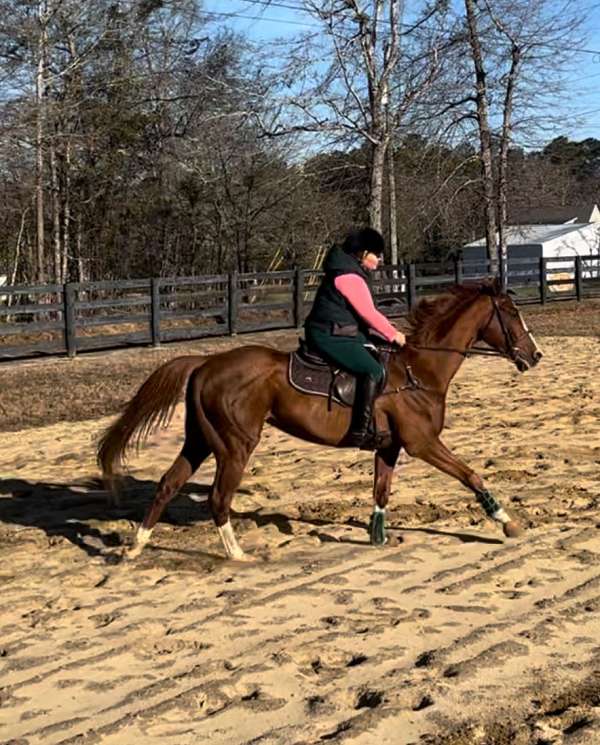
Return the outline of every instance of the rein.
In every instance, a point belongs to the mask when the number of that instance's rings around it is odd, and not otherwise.
[[[503,318],[499,307],[494,297],[490,297],[493,306],[491,315],[480,334],[483,335],[496,316],[503,334],[506,345],[506,351],[495,350],[488,347],[468,347],[464,349],[460,349],[451,347],[435,347],[420,345],[408,344],[415,349],[426,351],[456,353],[466,357],[474,355],[505,358],[515,362],[517,356],[518,348],[515,343],[519,339],[514,339]],[[525,331],[523,335],[527,335]]]
[[[407,342],[406,346],[409,346],[416,350],[459,354],[465,358],[476,355],[490,357],[499,357],[515,361],[518,356],[518,348],[515,343],[527,333],[526,331],[516,339],[506,325],[503,317],[495,298],[490,297],[493,306],[491,315],[480,334],[483,335],[496,316],[503,334],[506,345],[506,351],[497,350],[487,347],[479,347],[475,346],[462,349],[451,347],[439,347],[411,344]],[[415,375],[410,365],[401,360],[405,369],[407,384],[384,392],[380,395],[392,394],[407,390],[428,390]],[[393,350],[397,353],[402,350]]]
[[[466,357],[474,355],[487,356],[501,357],[510,359],[510,355],[487,347],[472,347],[464,349],[461,349],[449,347],[432,347],[407,343],[406,345],[418,350],[427,351],[439,352],[456,353]]]

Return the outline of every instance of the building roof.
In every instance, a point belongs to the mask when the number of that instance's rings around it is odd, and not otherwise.
[[[506,231],[506,241],[507,245],[529,245],[534,244],[539,245],[544,243],[564,236],[570,233],[574,233],[588,227],[589,223],[572,223],[565,225],[546,224],[544,225],[515,225],[507,226]],[[465,244],[468,246],[486,246],[485,238],[484,238]]]
[[[597,220],[600,216],[597,205],[593,203],[555,207],[543,207],[519,209],[511,210],[510,217],[510,222],[515,225],[554,225],[570,223],[588,223]]]

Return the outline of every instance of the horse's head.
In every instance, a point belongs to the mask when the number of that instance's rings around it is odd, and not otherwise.
[[[481,294],[490,297],[491,304],[489,320],[483,324],[478,337],[498,351],[504,354],[512,360],[520,372],[524,372],[536,365],[543,356],[517,307],[510,296],[502,292],[499,280],[494,280],[481,285]]]

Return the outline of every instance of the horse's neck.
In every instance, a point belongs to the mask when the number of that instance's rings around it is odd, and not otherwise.
[[[415,355],[414,367],[419,377],[423,377],[427,387],[434,388],[444,393],[466,357],[455,352],[419,350]],[[456,350],[466,350],[475,339],[487,316],[486,305],[478,299],[466,308],[464,312],[460,315],[445,334],[427,345],[436,348]]]

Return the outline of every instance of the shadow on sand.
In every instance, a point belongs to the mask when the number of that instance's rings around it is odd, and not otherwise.
[[[108,494],[98,479],[72,483],[32,482],[18,478],[0,479],[0,524],[39,529],[49,537],[62,536],[91,556],[105,555],[107,549],[113,549],[124,544],[122,532],[125,525],[132,528],[140,522],[156,491],[157,482],[124,477],[121,483],[121,507],[109,505]],[[189,482],[168,506],[160,521],[173,525],[189,526],[213,521],[207,500],[210,489],[208,485]],[[330,525],[326,520],[305,521],[296,520],[278,512],[267,512],[262,510],[236,511],[232,509],[232,518],[250,520],[258,527],[274,524],[282,534],[292,536],[294,532],[291,522],[308,522],[315,525]],[[241,488],[238,493],[252,495],[251,491]]]
[[[123,521],[131,527],[140,522],[156,490],[157,482],[141,480],[129,476],[122,479],[122,507],[109,506],[106,492],[98,480],[73,483],[30,482],[22,479],[0,479],[0,523],[42,530],[48,537],[62,536],[91,556],[104,555],[106,551],[123,545]],[[318,529],[335,527],[338,523],[314,517],[294,517],[266,508],[247,511],[232,511],[232,518],[249,520],[259,527],[274,525],[282,535],[291,536],[295,534],[293,523],[312,525],[315,529],[309,532],[323,542],[335,542],[362,545],[368,545],[368,523],[351,518],[343,521],[344,525],[364,529],[365,541],[348,536],[335,537]],[[164,512],[161,521],[173,525],[193,525],[212,521],[207,499],[210,486],[191,482],[184,486],[180,493]],[[418,532],[457,538],[464,543],[475,542],[491,544],[503,544],[502,540],[490,538],[480,535],[426,528],[395,525],[387,529],[394,532]],[[241,488],[238,493],[253,495],[250,491]]]

